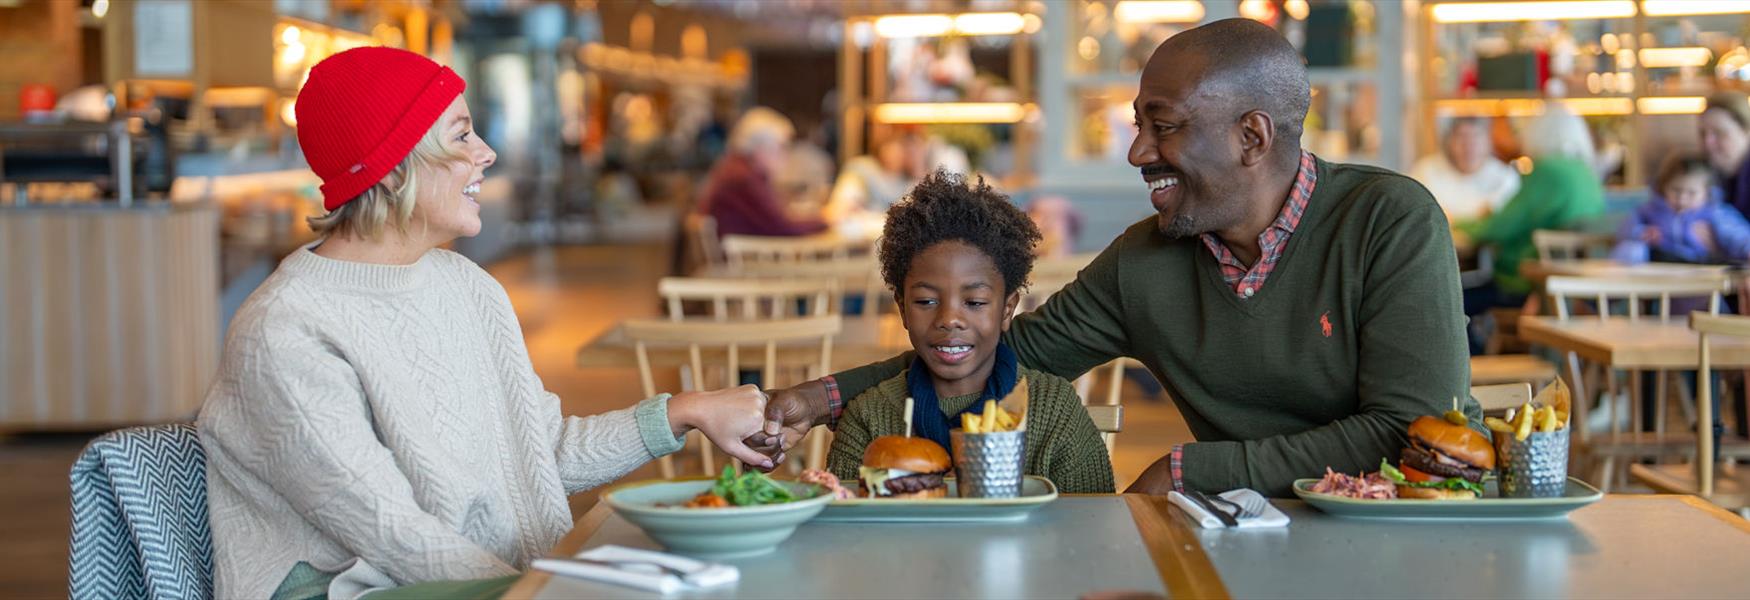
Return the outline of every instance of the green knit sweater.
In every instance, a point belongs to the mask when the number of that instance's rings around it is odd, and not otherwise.
[[[1005,339],[1023,363],[1068,379],[1122,355],[1140,360],[1166,386],[1198,441],[1183,448],[1183,482],[1187,487],[1211,492],[1248,486],[1274,496],[1288,496],[1294,479],[1321,476],[1327,466],[1348,473],[1375,470],[1383,457],[1396,460],[1406,442],[1406,425],[1417,416],[1442,413],[1454,397],[1468,397],[1469,370],[1456,257],[1445,216],[1428,192],[1406,176],[1370,167],[1320,162],[1315,191],[1275,270],[1253,297],[1241,300],[1223,280],[1214,258],[1197,238],[1169,239],[1158,232],[1154,216],[1129,228],[1067,286],[1038,310],[1015,318]],[[849,398],[902,371],[910,354],[835,375],[842,394]],[[1481,416],[1475,402],[1466,401],[1466,412]],[[1135,430],[1124,435],[1159,435]]]
[[[1020,374],[1027,381],[1029,398],[1025,450],[1025,473],[1049,478],[1063,493],[1112,493],[1115,489],[1113,470],[1103,441],[1071,383],[1057,376],[1021,367]],[[906,372],[897,375],[858,395],[849,405],[839,423],[828,459],[828,469],[844,481],[856,481],[865,447],[878,436],[904,434],[904,401],[908,394]],[[957,423],[957,416],[978,400],[979,393],[940,400],[942,412]]]

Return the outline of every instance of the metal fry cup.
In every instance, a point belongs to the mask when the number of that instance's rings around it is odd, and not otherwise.
[[[1541,498],[1565,496],[1569,445],[1569,427],[1563,427],[1551,432],[1532,432],[1527,440],[1519,441],[1511,433],[1491,432],[1497,455],[1497,474],[1501,496],[1511,498]]]
[[[950,432],[958,495],[963,498],[1013,498],[1019,496],[1023,476],[1025,449],[1025,430],[1016,431],[968,434],[960,430]]]

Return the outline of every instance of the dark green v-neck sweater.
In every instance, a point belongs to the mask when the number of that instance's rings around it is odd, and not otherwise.
[[[1254,296],[1240,299],[1222,279],[1217,263],[1198,238],[1170,239],[1159,233],[1153,216],[1132,226],[1039,310],[1017,317],[1005,337],[1023,364],[1069,379],[1121,355],[1138,359],[1164,383],[1198,441],[1184,446],[1182,479],[1187,488],[1213,492],[1249,486],[1274,496],[1288,496],[1294,479],[1321,476],[1327,467],[1350,473],[1375,470],[1383,457],[1395,462],[1406,440],[1406,425],[1415,417],[1449,410],[1453,397],[1463,398],[1467,413],[1481,415],[1468,393],[1469,369],[1456,256],[1444,214],[1427,191],[1411,179],[1384,169],[1317,161],[1317,187],[1277,266]],[[849,398],[902,371],[910,354],[835,375],[843,397]],[[1122,435],[1151,435],[1133,428]]]

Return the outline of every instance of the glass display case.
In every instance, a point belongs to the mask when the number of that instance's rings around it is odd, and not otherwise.
[[[1483,117],[1495,121],[1497,155],[1510,161],[1521,157],[1520,142],[1513,134],[1513,122],[1543,113],[1547,102],[1558,101],[1587,120],[1598,156],[1594,164],[1610,186],[1643,186],[1660,160],[1675,150],[1696,148],[1695,116],[1703,109],[1705,96],[1719,89],[1750,89],[1750,56],[1743,44],[1750,27],[1750,2],[1598,1],[1555,3],[1480,1],[1435,3],[1422,13],[1423,55],[1430,57],[1420,79],[1425,102],[1418,148],[1430,154],[1438,147],[1440,131],[1455,117]]]
[[[1128,1],[1078,0],[1050,5],[1069,14],[1049,15],[1041,75],[1042,103],[1048,124],[1042,150],[1042,176],[1071,180],[1096,181],[1131,170],[1125,158],[1134,135],[1133,102],[1142,67],[1157,46],[1171,36],[1202,23],[1241,15],[1268,24],[1282,32],[1306,56],[1313,96],[1302,144],[1326,159],[1400,167],[1405,164],[1406,137],[1381,133],[1401,127],[1404,100],[1402,3],[1364,0],[1180,0]]]

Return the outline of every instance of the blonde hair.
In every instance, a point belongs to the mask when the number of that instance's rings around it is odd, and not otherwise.
[[[441,168],[448,163],[468,160],[461,152],[445,146],[442,139],[442,120],[432,125],[406,157],[378,182],[356,197],[324,215],[308,217],[306,222],[314,232],[323,237],[357,237],[369,240],[377,240],[389,225],[398,232],[406,234],[416,202],[420,167],[431,169]]]

